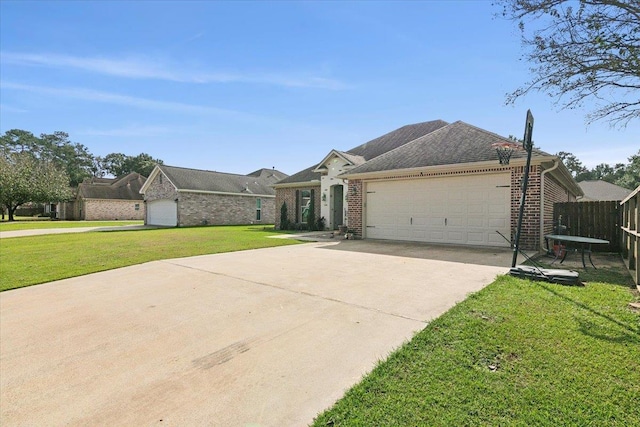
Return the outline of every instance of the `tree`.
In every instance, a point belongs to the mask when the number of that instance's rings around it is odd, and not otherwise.
[[[616,184],[629,189],[632,190],[640,186],[640,150],[638,150],[638,153],[628,158],[629,163],[625,169],[623,175],[615,182]]]
[[[578,108],[587,100],[597,100],[596,108],[587,115],[588,123],[605,118],[613,124],[626,125],[629,121],[640,117],[640,100],[638,96],[640,85],[640,3],[636,0],[497,0],[503,7],[502,15],[519,23],[523,43],[527,51],[525,58],[531,65],[533,79],[507,96],[508,104],[532,91],[548,92],[563,108]],[[529,23],[539,24],[530,31]]]
[[[576,156],[571,153],[565,152],[560,152],[556,154],[561,159],[576,181],[579,182],[587,180],[602,180],[608,182],[633,190],[640,184],[640,149],[637,154],[628,158],[629,164],[627,165],[620,163],[611,166],[605,163],[598,164],[592,169],[586,168]]]
[[[155,159],[148,154],[142,153],[136,156],[130,156],[120,153],[111,153],[102,158],[102,166],[106,172],[116,177],[123,176],[130,173],[135,172],[139,173],[144,176],[148,177],[157,164],[163,164],[163,161],[159,159]]]
[[[16,152],[0,155],[0,205],[8,211],[9,221],[13,221],[15,210],[21,205],[28,202],[35,202],[40,203],[67,200],[71,195],[68,185],[69,179],[68,175],[51,161],[36,158],[28,152]]]
[[[40,138],[44,147],[47,158],[66,170],[69,177],[71,186],[75,187],[85,179],[94,176],[98,172],[95,168],[95,158],[83,144],[75,143],[70,142],[68,133],[58,131],[51,134],[41,134]]]
[[[18,129],[13,129],[6,132],[0,139],[0,147],[3,154],[16,153],[27,153],[34,158],[52,163],[65,170],[70,180],[69,185],[76,186],[85,178],[90,177],[99,172],[96,167],[95,158],[84,145],[70,142],[68,133],[58,131],[51,134],[42,134],[38,138],[30,132]]]
[[[563,162],[575,180],[579,176],[589,171],[576,156],[571,153],[562,151],[556,154]]]
[[[281,230],[285,230],[289,229],[288,209],[286,203],[287,202],[283,202],[280,209],[280,228]]]

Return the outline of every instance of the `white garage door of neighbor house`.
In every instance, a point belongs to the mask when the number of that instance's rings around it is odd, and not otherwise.
[[[510,246],[495,230],[499,231],[508,238],[510,234],[510,174],[488,174],[463,176],[372,182],[366,184],[366,237],[370,238],[470,245]]]
[[[155,200],[147,203],[148,218],[147,222],[149,225],[170,226],[177,226],[177,203],[172,200]]]

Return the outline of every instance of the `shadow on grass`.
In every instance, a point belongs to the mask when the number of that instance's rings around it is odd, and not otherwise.
[[[599,253],[594,255],[594,263],[598,264],[597,270],[591,267],[585,268],[575,263],[555,263],[551,264],[551,259],[543,255],[534,258],[535,263],[539,265],[543,268],[556,269],[562,269],[578,271],[581,282],[599,282],[617,285],[629,288],[633,287],[633,281],[619,254]],[[533,265],[529,262],[525,262],[526,265]]]
[[[554,286],[543,282],[533,282],[550,293],[610,323],[615,325],[624,330],[620,336],[612,337],[611,333],[615,327],[608,329],[600,325],[596,325],[592,322],[586,322],[580,319],[575,318],[580,327],[580,331],[584,334],[595,338],[613,342],[626,342],[640,344],[640,330],[636,329],[625,323],[607,314],[605,314],[585,304],[559,292],[552,287]]]

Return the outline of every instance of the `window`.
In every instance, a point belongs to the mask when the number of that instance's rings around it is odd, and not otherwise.
[[[309,210],[311,202],[311,190],[302,190],[300,193],[300,201],[299,205],[300,207],[299,218],[301,218],[301,222],[305,223],[307,221],[307,217],[309,213]]]
[[[256,220],[259,221],[261,220],[261,200],[262,199],[258,198],[256,200]]]
[[[140,204],[136,203],[135,206],[135,210],[138,211],[140,210]]]

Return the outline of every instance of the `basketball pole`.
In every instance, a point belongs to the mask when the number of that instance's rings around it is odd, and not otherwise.
[[[519,250],[519,244],[523,218],[526,195],[528,185],[529,173],[532,151],[533,146],[532,141],[532,134],[534,118],[530,110],[528,110],[526,120],[523,144],[524,147],[527,152],[527,157],[523,180],[521,184],[521,193],[517,226],[515,238],[515,242],[513,248],[512,268],[515,268],[517,262],[517,258]]]

